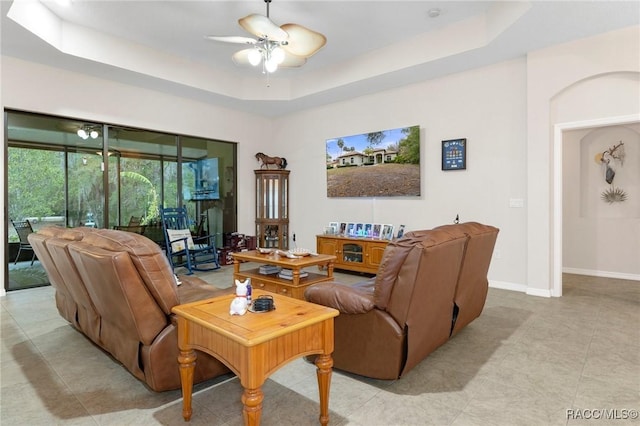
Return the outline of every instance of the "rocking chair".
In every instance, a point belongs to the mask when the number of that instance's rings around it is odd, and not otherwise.
[[[215,236],[211,235],[203,236],[193,236],[189,228],[189,221],[186,208],[183,207],[179,208],[160,208],[162,225],[164,233],[166,248],[166,253],[173,270],[177,267],[185,267],[188,271],[187,275],[193,274],[193,271],[208,271],[215,270],[220,268],[217,251],[215,244]]]
[[[31,262],[32,266],[36,258],[36,254],[28,240],[28,235],[34,232],[29,220],[21,221],[16,221],[10,220],[15,229],[18,235],[20,241],[17,255],[14,264],[17,264],[22,250],[29,250],[33,252]]]

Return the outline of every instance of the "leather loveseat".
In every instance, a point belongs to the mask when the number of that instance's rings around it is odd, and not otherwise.
[[[216,296],[229,291],[218,289],[195,277],[180,277],[181,282],[179,286],[165,256],[157,244],[140,235],[122,231],[81,227],[69,229],[51,226],[29,235],[29,239],[55,290],[55,299],[59,313],[88,338],[118,361],[135,376],[155,391],[180,389],[176,321],[170,309],[176,305]],[[222,363],[205,353],[198,352],[194,384],[230,372]]]
[[[310,286],[304,293],[308,301],[339,309],[340,314],[335,320],[334,368],[377,379],[396,379],[404,375],[422,360],[480,314],[484,306],[488,289],[487,274],[498,231],[495,227],[472,222],[463,224],[447,225],[430,230],[408,232],[402,238],[389,242],[376,276],[368,280],[349,286],[337,282],[321,283]]]

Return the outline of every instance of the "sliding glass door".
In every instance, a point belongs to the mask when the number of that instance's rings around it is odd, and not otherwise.
[[[143,234],[162,245],[163,239],[159,219],[161,206],[171,207],[186,205],[192,219],[192,232],[216,234],[219,247],[223,242],[223,233],[236,231],[236,205],[235,190],[236,144],[217,140],[169,134],[147,130],[7,110],[5,114],[5,129],[7,152],[7,191],[5,195],[11,221],[29,220],[35,231],[46,224],[74,227],[120,228],[134,225],[130,230],[137,231],[144,229]],[[41,268],[37,258],[31,266],[31,253],[22,252],[16,260],[20,240],[10,221],[7,230],[5,273],[7,290],[46,284],[46,276],[25,281],[24,285],[13,279],[18,266]]]

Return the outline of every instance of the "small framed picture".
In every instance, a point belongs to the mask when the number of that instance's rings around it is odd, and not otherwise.
[[[442,140],[442,170],[446,171],[455,170],[462,170],[466,169],[467,139],[462,139]]]
[[[356,235],[355,232],[355,223],[347,223],[346,227],[346,231],[345,236],[352,237]]]
[[[364,236],[363,231],[364,233],[364,224],[362,223],[357,223],[355,226],[355,236],[360,237]]]
[[[338,235],[344,236],[348,235],[346,234],[347,230],[347,223],[343,222],[341,222],[339,226]]]
[[[382,225],[380,224],[373,224],[372,231],[372,238],[373,238],[377,239],[381,237],[381,233]]]
[[[333,230],[332,234],[336,234],[337,233],[339,228],[338,227],[338,222],[330,222],[328,226],[333,228]]]
[[[401,238],[404,234],[405,225],[399,225],[399,228],[397,232],[397,237],[395,238]]]
[[[364,224],[364,231],[363,236],[369,238],[373,237],[372,236],[372,224],[368,223],[366,224]]]
[[[382,226],[382,228],[381,239],[385,239],[389,240],[393,239],[393,225],[387,224],[386,224]]]

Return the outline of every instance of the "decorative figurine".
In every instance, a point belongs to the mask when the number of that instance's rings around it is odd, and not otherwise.
[[[287,160],[282,157],[272,157],[260,152],[255,155],[257,160],[261,162],[261,168],[267,168],[268,170],[270,164],[275,165],[277,169],[285,169],[287,165]]]
[[[248,286],[250,283],[250,277],[242,281],[235,279],[236,291],[236,297],[232,301],[230,307],[230,315],[244,315],[247,311],[248,307],[247,294],[248,290]]]

